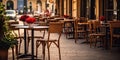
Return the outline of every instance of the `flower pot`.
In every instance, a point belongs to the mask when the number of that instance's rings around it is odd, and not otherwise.
[[[31,29],[33,26],[32,24],[28,24],[28,25]]]
[[[67,20],[67,18],[64,18],[64,20]]]
[[[8,49],[0,49],[0,60],[8,60]]]
[[[26,27],[28,24],[29,23],[23,22],[23,23]]]
[[[105,21],[100,21],[101,24],[105,23],[103,22]]]

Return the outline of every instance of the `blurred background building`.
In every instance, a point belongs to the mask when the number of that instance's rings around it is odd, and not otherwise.
[[[120,10],[119,12],[120,8],[120,0],[0,0],[0,1],[4,3],[6,7],[6,9],[14,9],[18,11],[19,12],[23,12],[24,8],[28,13],[32,13],[33,11],[37,11],[39,13],[43,13],[47,8],[52,14],[53,15],[61,15],[59,16],[68,15],[74,17],[84,17],[90,19],[97,19],[101,16],[103,16],[107,17],[107,20],[110,20],[115,19],[120,20]]]

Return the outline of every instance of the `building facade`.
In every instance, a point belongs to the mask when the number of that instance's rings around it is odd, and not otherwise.
[[[25,7],[26,9],[27,7],[27,11],[30,12],[35,11],[42,12],[46,10],[47,9],[49,9],[49,11],[55,12],[55,7],[54,9],[55,5],[55,0],[0,0],[5,6],[5,8],[6,10],[13,9],[11,10],[15,9],[13,10],[23,11]]]
[[[56,6],[57,10],[57,14],[62,15],[60,16],[67,15],[74,17],[84,17],[92,20],[93,19],[99,19],[100,16],[104,16],[107,17],[106,20],[118,19],[119,21],[120,17],[119,18],[120,14],[120,10],[119,12],[120,8],[119,5],[120,7],[120,0],[57,0],[56,5],[57,3],[57,8]]]
[[[20,10],[24,8],[26,5],[28,9],[28,11],[37,11],[42,12],[46,10],[46,9],[50,9],[48,10],[58,15],[62,16],[66,14],[67,15],[74,17],[84,17],[90,19],[99,19],[100,16],[105,16],[107,20],[118,19],[120,20],[120,10],[119,12],[120,8],[120,0],[4,0],[0,0],[1,1],[5,4],[7,10],[8,9],[16,9]],[[26,1],[26,3],[24,2]]]
[[[21,11],[25,8],[27,8],[29,12],[30,11],[36,11],[37,9],[37,1],[35,0],[1,0],[1,2],[5,5],[5,9],[8,10],[17,10]]]

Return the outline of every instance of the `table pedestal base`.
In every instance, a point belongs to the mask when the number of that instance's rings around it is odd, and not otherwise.
[[[27,60],[25,59],[31,60],[32,55],[30,54],[20,54],[22,55],[18,55],[17,59],[21,59],[20,58]],[[37,57],[37,56],[34,55],[34,57],[35,57],[36,57],[36,58],[34,58],[34,59],[35,60],[36,60],[36,59],[37,58]],[[38,60],[39,60],[38,58],[37,60]]]

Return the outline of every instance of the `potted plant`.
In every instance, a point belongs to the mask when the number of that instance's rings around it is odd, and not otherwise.
[[[10,47],[14,47],[14,45],[17,45],[17,40],[15,39],[13,34],[11,33],[13,32],[8,31],[10,32],[6,32],[4,35],[4,36],[0,41],[0,60],[7,60],[8,58],[8,50]]]
[[[1,2],[0,4],[0,60],[8,60],[8,49],[13,46],[17,44],[17,40],[14,38],[14,34],[12,32],[9,28],[8,25],[8,21],[7,23],[8,20],[6,16],[5,15],[5,11],[4,6]]]

